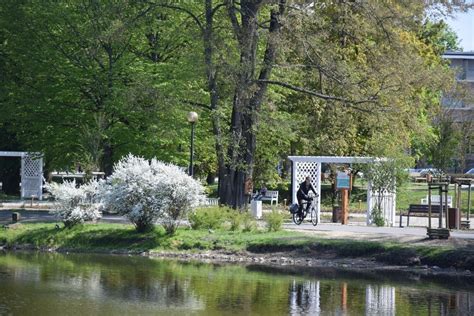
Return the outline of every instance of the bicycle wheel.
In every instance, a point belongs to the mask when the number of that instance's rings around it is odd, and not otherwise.
[[[293,213],[292,216],[293,221],[296,225],[300,225],[303,221],[304,217],[300,216],[300,214],[298,214],[298,211],[297,213]]]
[[[316,226],[318,223],[318,219],[316,209],[317,208],[313,207],[311,209],[311,224],[312,222],[313,226]]]

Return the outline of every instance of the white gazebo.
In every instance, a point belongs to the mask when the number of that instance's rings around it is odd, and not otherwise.
[[[296,193],[297,193],[299,183],[303,182],[307,176],[311,176],[312,180],[312,184],[319,196],[316,200],[316,209],[318,218],[318,222],[320,222],[320,218],[321,202],[319,197],[321,196],[321,172],[323,163],[332,164],[356,164],[371,163],[375,162],[378,158],[368,157],[354,157],[332,156],[291,156],[287,157],[292,161],[292,203],[297,203]],[[385,193],[382,202],[382,211],[385,221],[388,226],[393,226],[395,223],[396,193]],[[371,214],[376,202],[376,194],[372,191],[370,181],[367,190],[367,202],[366,221],[367,225],[372,224]]]
[[[36,198],[40,200],[42,199],[43,173],[43,157],[41,153],[24,152],[0,151],[0,157],[17,157],[21,158],[21,198]]]

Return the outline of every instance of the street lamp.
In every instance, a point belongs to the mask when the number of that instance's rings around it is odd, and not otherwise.
[[[195,124],[198,120],[198,114],[195,112],[192,111],[187,114],[187,119],[188,121],[191,125],[191,139],[190,156],[189,175],[192,176],[194,175],[193,170],[193,163],[194,143],[194,126]]]

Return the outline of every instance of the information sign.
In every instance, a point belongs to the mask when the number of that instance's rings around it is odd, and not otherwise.
[[[337,172],[336,183],[336,189],[350,189],[350,176],[344,172]]]

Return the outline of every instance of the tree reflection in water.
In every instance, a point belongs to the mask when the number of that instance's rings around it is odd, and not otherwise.
[[[186,314],[190,313],[205,314],[260,314],[323,315],[327,314],[348,315],[425,315],[474,314],[474,285],[471,281],[456,285],[455,281],[430,279],[420,276],[416,278],[393,278],[372,273],[312,268],[306,270],[259,266],[244,266],[225,264],[182,263],[169,260],[160,260],[137,257],[86,255],[28,254],[0,254],[0,314],[22,314],[35,312],[35,314],[62,314],[66,311],[72,311],[76,314]]]

